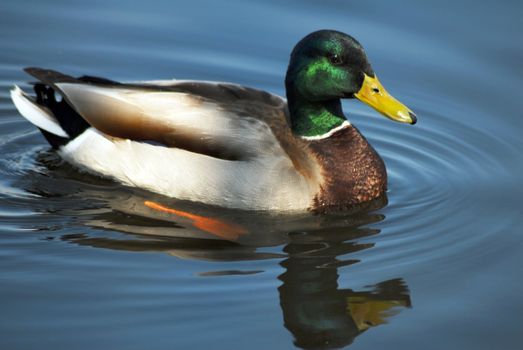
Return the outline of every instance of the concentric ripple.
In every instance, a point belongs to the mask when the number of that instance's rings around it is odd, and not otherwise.
[[[421,121],[414,127],[394,126],[371,117],[374,113],[361,112],[354,114],[354,119],[361,123],[361,129],[385,160],[389,176],[388,206],[379,211],[387,217],[374,227],[382,230],[381,235],[371,240],[381,247],[375,249],[371,258],[366,259],[357,267],[366,273],[373,270],[394,269],[398,266],[414,269],[418,263],[458,260],[470,260],[481,256],[486,259],[499,253],[505,247],[497,245],[496,237],[518,223],[519,217],[516,210],[506,213],[502,224],[487,219],[496,210],[493,192],[510,197],[510,184],[514,182],[512,170],[499,154],[518,154],[517,144],[510,142],[515,136],[506,130],[505,138],[498,138],[484,121],[479,129],[469,118],[485,119],[484,112],[469,106],[457,104],[450,99],[443,103],[425,93],[420,107],[412,106],[418,113]]]

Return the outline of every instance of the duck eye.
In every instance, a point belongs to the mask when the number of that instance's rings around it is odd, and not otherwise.
[[[342,63],[342,61],[341,57],[337,54],[332,54],[328,56],[328,57],[331,63],[335,65],[338,65]]]

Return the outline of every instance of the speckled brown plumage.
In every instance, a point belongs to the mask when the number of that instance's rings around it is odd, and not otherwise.
[[[320,165],[322,177],[319,191],[315,197],[311,209],[316,212],[321,212],[345,208],[378,198],[385,193],[387,186],[387,175],[384,162],[373,148],[355,127],[349,126],[338,131],[329,137],[324,139],[310,141],[309,148]]]

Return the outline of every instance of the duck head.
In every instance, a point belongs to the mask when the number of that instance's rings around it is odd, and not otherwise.
[[[399,122],[413,124],[417,121],[415,114],[408,108],[391,96],[383,87],[376,76],[367,58],[365,51],[359,42],[345,33],[329,30],[321,30],[312,33],[303,38],[292,51],[285,82],[293,132],[303,136],[315,136],[324,134],[343,123],[346,119],[342,111],[340,99],[345,98],[356,98],[372,107],[388,118]]]

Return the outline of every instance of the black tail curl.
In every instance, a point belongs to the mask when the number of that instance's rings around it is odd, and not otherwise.
[[[62,128],[69,136],[69,138],[58,136],[41,129],[40,130],[46,139],[54,149],[64,145],[85,131],[90,126],[67,102],[64,98],[57,100],[55,90],[51,87],[42,83],[34,83],[34,90],[36,94],[36,103],[41,106],[46,107],[55,117]]]
[[[44,130],[40,129],[47,140],[54,149],[64,145],[84,132],[90,125],[85,121],[81,115],[74,110],[65,97],[61,96],[59,100],[56,95],[60,96],[60,90],[57,84],[64,83],[77,83],[101,85],[119,85],[120,83],[107,79],[91,76],[84,76],[77,78],[49,69],[45,69],[34,67],[28,67],[23,70],[40,81],[34,83],[34,90],[36,94],[36,104],[43,106],[50,110],[59,123],[62,128],[69,136],[69,138],[64,138],[50,133]]]

